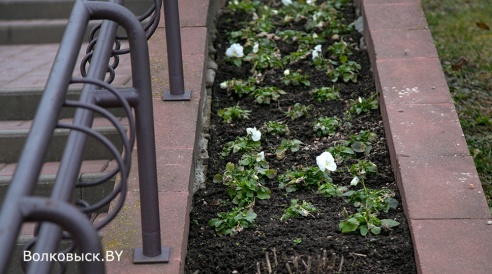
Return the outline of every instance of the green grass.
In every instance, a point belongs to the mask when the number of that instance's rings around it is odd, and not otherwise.
[[[492,208],[492,71],[492,30],[487,30],[478,26],[478,21],[492,28],[492,6],[489,0],[422,0],[422,5],[439,54],[442,66],[445,73],[468,145],[470,152],[474,159],[490,208]]]

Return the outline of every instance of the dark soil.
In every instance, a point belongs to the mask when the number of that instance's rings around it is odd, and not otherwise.
[[[268,273],[266,265],[271,264],[272,273],[308,273],[360,273],[415,273],[413,250],[407,223],[391,168],[382,122],[378,110],[354,117],[345,123],[334,136],[318,138],[312,128],[313,122],[320,116],[332,116],[343,117],[350,100],[368,96],[376,92],[367,52],[356,48],[350,58],[363,66],[357,83],[338,82],[334,85],[339,88],[342,101],[317,102],[309,92],[312,88],[333,85],[324,72],[318,71],[310,64],[311,58],[290,68],[292,72],[298,69],[310,75],[311,86],[285,86],[282,81],[283,70],[270,71],[266,79],[266,85],[275,85],[288,93],[269,105],[255,104],[252,97],[238,98],[219,88],[219,84],[225,80],[248,78],[251,67],[247,62],[240,68],[224,61],[224,54],[229,44],[226,32],[237,29],[237,21],[246,19],[239,16],[233,17],[228,13],[224,13],[217,23],[219,34],[215,42],[216,60],[219,66],[212,92],[213,99],[209,146],[209,163],[206,186],[195,193],[191,215],[188,250],[185,273],[259,273]],[[312,190],[302,190],[286,195],[285,189],[279,189],[277,179],[270,180],[267,186],[272,192],[269,200],[257,200],[253,210],[258,214],[254,225],[233,236],[220,236],[208,224],[209,220],[217,217],[217,213],[228,211],[234,206],[230,203],[220,203],[228,200],[225,186],[213,183],[213,176],[223,173],[227,162],[238,163],[239,155],[221,158],[220,154],[225,144],[239,136],[245,136],[247,127],[260,127],[268,120],[281,120],[287,124],[291,132],[289,139],[298,139],[303,142],[303,149],[295,153],[287,152],[286,157],[280,160],[275,155],[275,147],[279,145],[281,138],[263,133],[261,142],[270,166],[281,174],[297,166],[316,166],[316,157],[336,142],[363,130],[370,130],[378,135],[378,141],[373,143],[373,149],[369,156],[358,155],[358,159],[368,159],[378,166],[378,175],[368,178],[366,185],[371,188],[387,188],[393,190],[401,205],[396,209],[380,215],[380,219],[386,218],[398,221],[400,225],[379,235],[370,234],[364,237],[357,233],[343,234],[339,232],[338,225],[344,218],[343,207],[352,213],[357,210],[342,198],[326,198]],[[311,217],[279,221],[291,199],[307,200],[320,210]],[[227,125],[217,114],[217,110],[239,104],[242,108],[252,110],[250,119]],[[313,106],[309,116],[294,120],[285,117],[285,111],[297,102]],[[352,178],[345,169],[357,161],[353,158],[337,168],[342,171],[332,173],[333,183],[348,186]],[[358,43],[361,36],[358,32],[343,36],[346,42]],[[354,20],[354,11],[349,8],[343,11],[349,23]],[[333,42],[329,38],[322,48]],[[311,272],[307,272],[307,265],[311,265]]]

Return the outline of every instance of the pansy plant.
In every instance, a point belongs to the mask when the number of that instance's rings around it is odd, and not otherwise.
[[[226,51],[226,53],[227,59],[232,61],[236,66],[240,67],[242,63],[242,58],[244,57],[243,46],[242,46],[238,43],[233,43]]]

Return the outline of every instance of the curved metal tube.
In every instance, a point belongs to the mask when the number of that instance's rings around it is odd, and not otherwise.
[[[19,207],[22,218],[34,221],[49,221],[61,226],[70,232],[74,238],[82,254],[102,254],[101,240],[89,221],[80,211],[71,205],[61,201],[57,201],[45,198],[31,197],[26,197],[19,200]],[[101,274],[105,273],[105,269],[104,262],[100,261],[85,261],[81,263],[82,273]],[[36,268],[28,267],[28,273],[38,273]]]

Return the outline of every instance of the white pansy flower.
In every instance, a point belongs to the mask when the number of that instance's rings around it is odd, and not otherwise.
[[[314,6],[316,4],[316,0],[308,0],[305,2],[309,5]]]
[[[312,52],[312,59],[314,60],[321,55],[322,51],[322,47],[321,45],[317,45]]]
[[[359,103],[362,103],[362,98],[360,96],[358,99]]]
[[[282,0],[282,4],[286,6],[287,6],[292,4],[292,0]]]
[[[317,164],[321,171],[325,172],[325,170],[331,171],[335,171],[337,167],[333,157],[330,152],[323,152],[322,154],[316,157],[316,160]]]
[[[228,85],[228,83],[229,82],[225,81],[221,83],[220,86],[221,89],[227,89]]]
[[[359,183],[360,179],[356,176],[351,180],[350,184],[351,186],[355,186]]]
[[[260,140],[261,138],[261,132],[254,127],[255,128],[247,128],[246,130],[248,135],[251,135],[252,140],[255,141],[255,142]]]
[[[288,69],[284,71],[284,76],[286,76],[290,75],[290,70]]]
[[[313,38],[314,39],[315,39],[319,36],[315,33],[314,32],[312,36]]]
[[[265,156],[263,151],[259,153],[256,155],[256,161],[259,162],[265,160]]]
[[[243,49],[243,48],[240,44],[236,43],[233,43],[226,51],[226,55],[229,57],[238,57],[240,58],[244,56]]]
[[[260,43],[256,42],[253,47],[253,53],[258,53],[259,49],[259,44]]]

